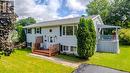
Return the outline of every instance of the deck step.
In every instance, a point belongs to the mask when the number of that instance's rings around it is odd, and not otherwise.
[[[33,54],[44,55],[45,56],[49,56],[49,53],[43,53],[37,52],[33,52]]]
[[[58,54],[58,52],[54,52],[47,50],[35,50],[31,53],[35,54],[48,56],[56,56],[54,55]]]
[[[34,52],[45,53],[49,53],[49,50],[34,50]]]

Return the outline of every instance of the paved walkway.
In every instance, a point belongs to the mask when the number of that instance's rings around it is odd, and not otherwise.
[[[130,72],[125,72],[112,69],[104,67],[93,65],[83,64],[81,65],[80,65],[78,69],[77,69],[72,73],[128,73]]]
[[[29,55],[32,56],[34,56],[45,59],[58,63],[63,65],[68,66],[75,68],[79,66],[81,63],[74,63],[66,61],[65,61],[62,59],[61,59],[54,57],[50,57],[39,55],[30,53]]]

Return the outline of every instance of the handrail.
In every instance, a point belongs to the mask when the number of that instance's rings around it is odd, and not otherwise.
[[[100,35],[99,38],[100,36],[99,40],[118,40],[116,37],[116,35]]]

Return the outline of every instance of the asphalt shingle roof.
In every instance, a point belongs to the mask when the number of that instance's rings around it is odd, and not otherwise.
[[[65,25],[70,24],[79,23],[80,17],[76,17],[74,18],[70,18],[57,20],[47,21],[42,22],[30,25],[23,27],[26,28],[30,28],[39,27],[43,27],[54,26]],[[84,18],[92,18],[93,19],[97,17],[98,16],[100,15],[91,15],[93,16],[88,16]]]

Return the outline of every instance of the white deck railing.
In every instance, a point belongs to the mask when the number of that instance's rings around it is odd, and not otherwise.
[[[107,41],[118,40],[118,38],[116,38],[116,35],[100,35],[99,41],[100,40],[106,40]]]
[[[111,35],[101,35],[99,40],[97,42],[97,51],[104,52],[108,52],[119,53],[119,42],[118,38],[114,35],[115,36]]]

